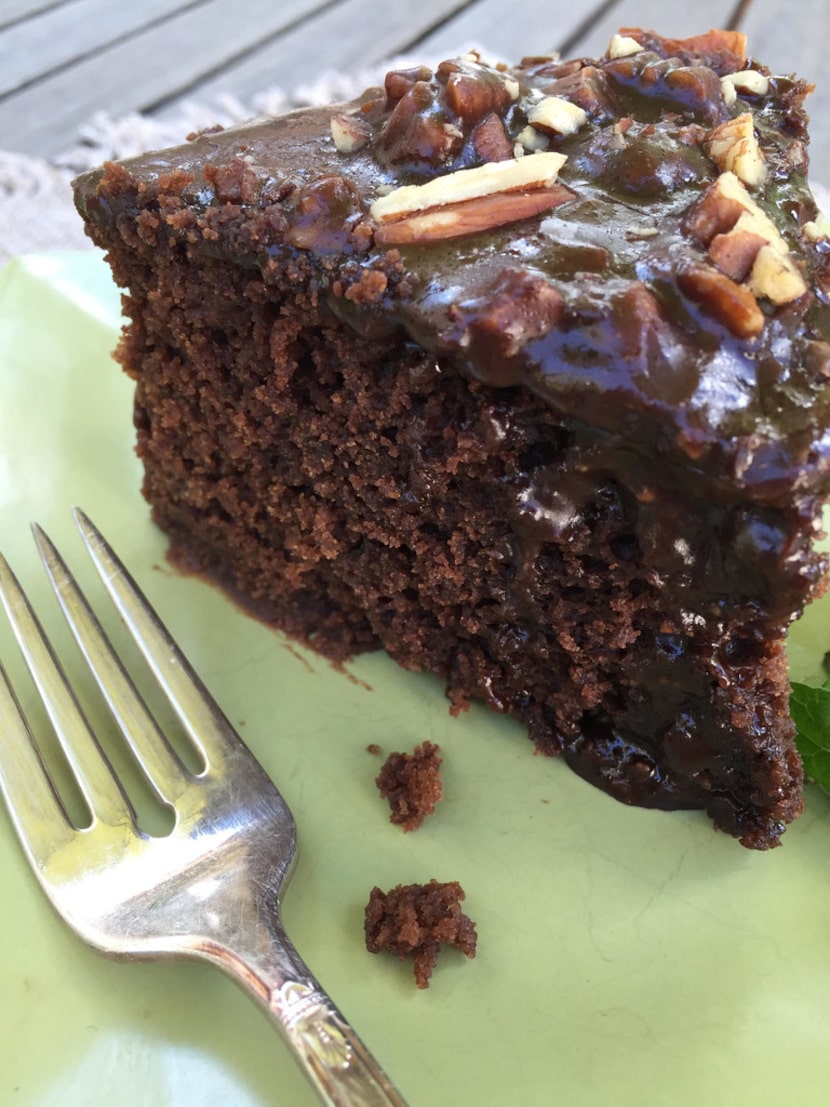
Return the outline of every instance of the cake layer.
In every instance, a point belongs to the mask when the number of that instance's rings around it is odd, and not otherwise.
[[[806,183],[805,84],[746,61],[740,36],[714,33],[682,44],[634,30],[617,36],[603,60],[529,59],[514,69],[488,66],[475,57],[387,75],[385,87],[330,111],[311,110],[198,138],[182,147],[103,169],[76,182],[78,203],[93,238],[106,249],[130,319],[118,356],[136,381],[136,421],[147,495],[179,558],[211,573],[284,629],[336,658],[381,645],[403,665],[439,673],[458,707],[474,696],[524,722],[537,745],[628,803],[704,807],[718,826],[759,849],[773,844],[801,807],[801,766],[793,745],[783,642],[788,624],[823,586],[824,562],[812,549],[828,484],[830,409],[826,240]]]

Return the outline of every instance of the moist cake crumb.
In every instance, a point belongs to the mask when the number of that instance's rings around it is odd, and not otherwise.
[[[414,958],[414,973],[417,986],[422,989],[427,987],[438,957],[441,944],[452,945],[471,959],[476,955],[477,935],[474,922],[462,912],[460,904],[466,897],[461,885],[456,881],[443,883],[433,879],[427,884],[398,885],[385,894],[377,886],[373,888],[365,912],[365,937],[367,950],[372,953],[389,952],[403,960],[409,957]]]
[[[439,745],[426,741],[421,745],[416,746],[412,754],[397,752],[390,754],[376,779],[376,784],[382,796],[389,801],[391,809],[390,822],[402,827],[405,832],[417,829],[428,815],[434,814],[436,805],[442,798],[443,790],[440,769],[442,762]]]
[[[370,743],[366,748],[369,753],[374,755],[378,755],[381,751],[381,747],[376,743]]]

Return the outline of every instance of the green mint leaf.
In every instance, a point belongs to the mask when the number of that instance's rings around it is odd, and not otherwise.
[[[830,680],[822,686],[815,687],[793,682],[790,703],[790,711],[797,730],[796,742],[804,764],[805,774],[816,782],[826,791],[830,792]]]

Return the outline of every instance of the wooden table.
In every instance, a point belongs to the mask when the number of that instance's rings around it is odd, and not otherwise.
[[[667,35],[682,36],[718,27],[738,27],[748,32],[750,52],[778,72],[797,72],[818,85],[812,100],[814,179],[830,183],[830,2],[826,0],[698,0],[678,5],[659,0],[443,0],[178,0],[0,0],[0,147],[47,158],[69,145],[80,125],[101,108],[114,116],[135,112],[167,116],[186,98],[203,102],[229,91],[244,101],[273,85],[291,90],[329,71],[356,73],[404,52],[435,60],[474,45],[509,60],[553,50],[568,54],[602,54],[613,32],[621,25],[652,27]]]

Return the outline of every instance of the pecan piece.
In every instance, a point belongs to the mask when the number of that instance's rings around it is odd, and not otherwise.
[[[803,277],[788,254],[782,254],[774,244],[767,243],[761,248],[756,257],[747,281],[747,288],[756,295],[765,297],[778,306],[797,300],[808,290]]]
[[[394,70],[387,72],[384,82],[384,90],[391,101],[399,101],[417,82],[429,82],[433,75],[431,70],[425,66],[417,66],[406,69]]]
[[[691,234],[703,245],[708,247],[717,235],[730,231],[737,226],[742,219],[741,227],[750,228],[768,242],[775,242],[782,253],[788,249],[780,233],[767,215],[751,197],[746,188],[732,172],[724,172],[706,190],[684,220],[684,229]]]
[[[791,302],[801,297],[807,290],[806,283],[791,254],[787,243],[770,218],[752,198],[734,174],[726,172],[705,192],[685,222],[684,227],[708,248],[710,256],[724,273],[735,280],[746,281],[748,291],[757,296],[764,296],[777,305]]]
[[[732,173],[724,173],[706,189],[700,198],[692,207],[684,219],[684,230],[704,246],[708,247],[715,237],[732,229],[746,208],[747,192]]]
[[[517,81],[505,79],[503,75],[477,62],[459,59],[458,61],[445,61],[440,64],[436,72],[439,79],[446,79],[446,102],[449,109],[463,121],[469,124],[474,123],[493,112],[503,112],[515,100],[518,89]]]
[[[766,164],[755,134],[752,115],[746,112],[717,126],[708,133],[703,142],[703,147],[706,153],[722,172],[732,171],[745,184],[751,187],[761,186],[766,177]]]
[[[609,58],[614,60],[629,56],[641,52],[643,48],[637,39],[617,33],[612,38],[609,45],[607,53]]]
[[[402,216],[465,200],[497,193],[505,193],[533,188],[543,188],[552,185],[567,157],[555,151],[503,162],[490,163],[469,169],[463,169],[435,178],[421,185],[402,186],[375,200],[370,209],[371,216],[381,222]]]
[[[436,167],[452,160],[460,151],[463,145],[463,135],[457,128],[447,125],[445,114],[440,111],[435,88],[429,82],[417,80],[404,92],[387,119],[375,143],[375,154],[382,165],[428,165]]]
[[[765,318],[752,292],[711,267],[698,263],[692,263],[678,275],[678,285],[681,291],[691,299],[699,303],[715,318],[739,338],[752,338],[760,334],[764,326]]]
[[[735,103],[738,94],[764,97],[769,91],[770,83],[768,77],[756,70],[748,69],[725,75],[721,79],[721,83],[727,103]],[[731,93],[727,89],[731,89]]]
[[[491,113],[474,130],[472,136],[472,142],[476,152],[483,162],[495,162],[508,160],[514,157],[513,146],[506,132],[501,118],[496,113]]]
[[[330,122],[331,135],[337,150],[341,153],[352,153],[364,147],[369,141],[371,137],[371,127],[367,120],[358,116],[345,113],[339,113],[332,116]]]
[[[569,135],[574,133],[586,123],[588,118],[587,113],[582,107],[562,97],[556,96],[546,96],[532,107],[528,114],[528,120],[535,128],[563,135]]]
[[[548,334],[559,322],[564,312],[564,298],[561,292],[540,274],[521,269],[507,269],[499,278],[495,285],[481,290],[479,294],[461,304],[452,306],[450,316],[456,326],[455,336],[461,346],[474,345],[482,349],[486,357],[503,361],[511,358],[531,342]]]
[[[739,283],[745,281],[751,271],[758,253],[768,240],[760,235],[755,228],[751,218],[747,219],[748,213],[744,212],[738,220],[734,228],[727,233],[719,233],[711,242],[708,252],[709,256],[722,273]]]
[[[419,212],[379,227],[375,233],[375,243],[380,246],[419,244],[441,241],[488,230],[540,214],[574,198],[574,193],[559,184],[548,188],[522,192],[501,192],[473,198]]]

